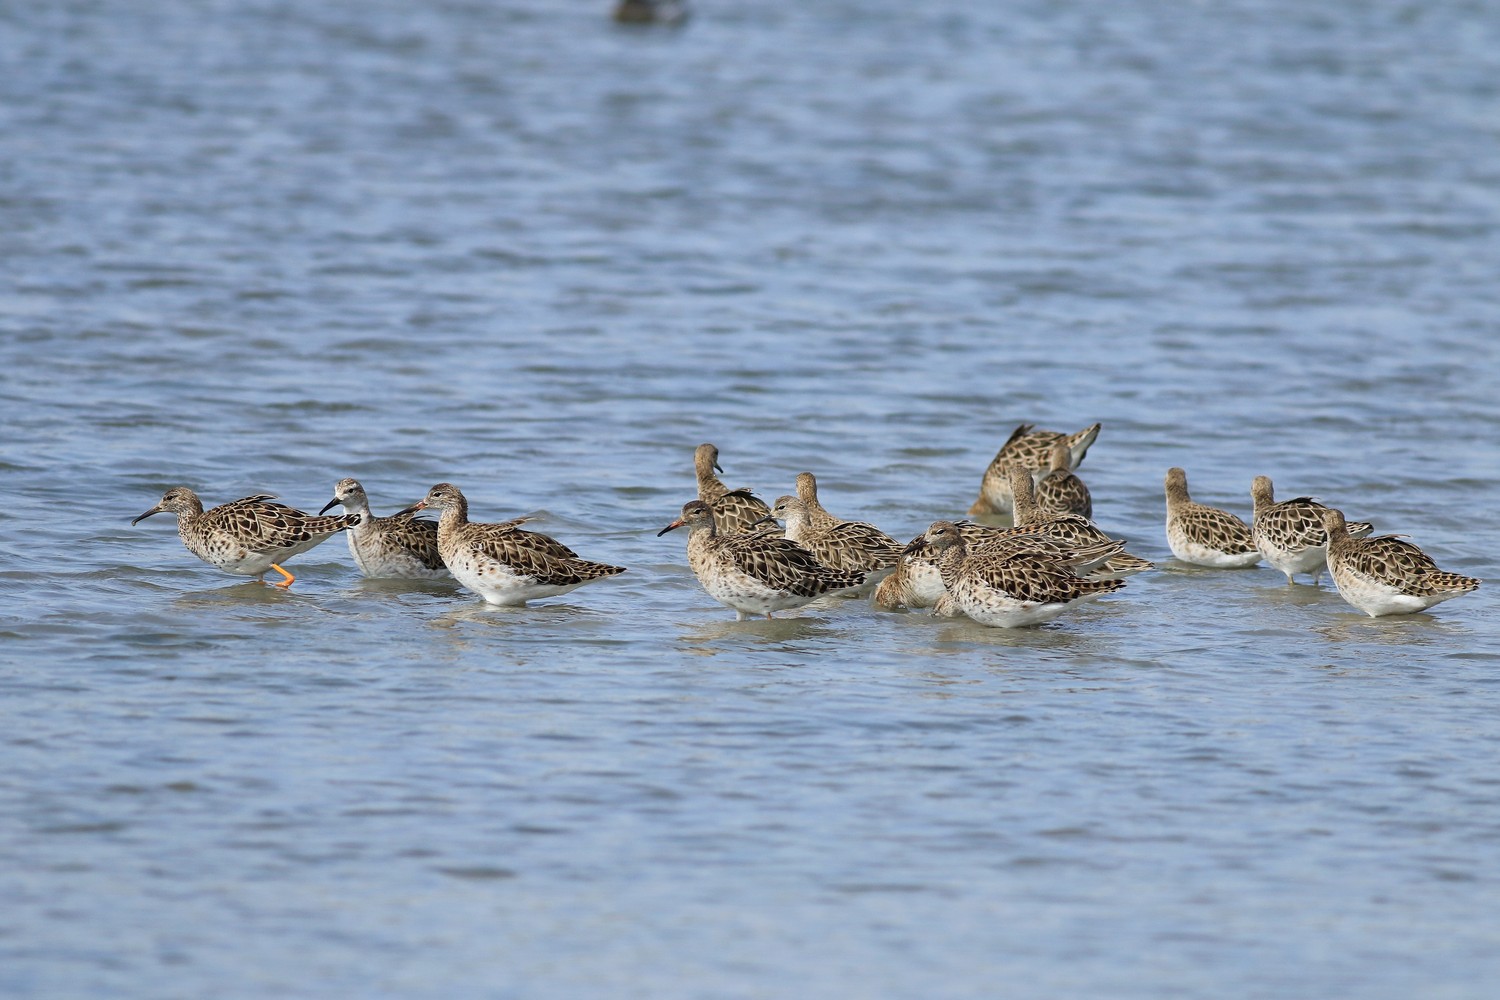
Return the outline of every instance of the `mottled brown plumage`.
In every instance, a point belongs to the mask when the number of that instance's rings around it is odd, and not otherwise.
[[[1043,511],[1058,514],[1075,514],[1087,518],[1092,518],[1092,501],[1090,491],[1081,478],[1071,471],[1073,457],[1066,441],[1056,441],[1052,447],[1050,465],[1047,471],[1038,478],[1034,476],[1036,502]]]
[[[1373,617],[1422,611],[1436,604],[1475,591],[1482,580],[1440,570],[1430,556],[1416,545],[1393,535],[1359,539],[1351,535],[1342,512],[1326,507],[1321,514],[1327,539],[1327,565],[1340,595],[1346,602]]]
[[[1009,472],[1013,496],[1016,527],[1047,534],[1071,545],[1082,546],[1114,540],[1087,518],[1072,514],[1049,514],[1040,510],[1035,501],[1030,474],[1024,468],[1012,467]],[[1095,577],[1105,572],[1114,579],[1153,568],[1153,563],[1128,553],[1122,552],[1114,556],[1095,572]]]
[[[751,490],[744,488],[730,490],[714,473],[723,471],[718,460],[719,451],[715,445],[706,442],[696,448],[694,461],[699,499],[711,505],[719,532],[727,534],[741,532],[766,530],[764,525],[756,526],[770,515],[770,508],[765,502],[754,496]],[[779,529],[773,529],[773,533],[779,533]]]
[[[422,500],[399,513],[404,516],[426,508],[439,508],[438,543],[443,562],[456,581],[491,604],[517,606],[534,599],[565,594],[589,582],[626,572],[624,568],[582,559],[573,550],[550,536],[518,528],[525,518],[499,523],[476,523],[468,520],[468,503],[462,492],[449,482],[434,485]]]
[[[1328,508],[1311,497],[1299,497],[1279,502],[1275,501],[1273,483],[1269,477],[1263,475],[1254,477],[1251,491],[1253,503],[1252,537],[1257,547],[1271,565],[1283,572],[1289,585],[1294,583],[1294,574],[1310,573],[1314,586],[1326,565],[1327,537],[1323,523],[1323,514]],[[1369,522],[1347,522],[1347,532],[1356,537],[1367,535],[1374,529]]]
[[[937,598],[943,593],[939,575],[937,588],[930,595],[921,586],[926,571],[936,574],[936,563],[927,561],[925,539],[921,539],[922,543],[919,547],[916,540],[905,546],[893,571],[880,581],[872,595],[872,604],[877,608],[886,610],[932,607]]]
[[[284,578],[275,586],[288,587],[296,578],[279,565],[297,554],[311,549],[333,535],[359,523],[360,515],[314,516],[274,501],[274,494],[256,495],[233,501],[205,512],[199,496],[186,486],[168,489],[158,504],[132,520],[131,525],[163,511],[177,514],[179,536],[187,549],[201,559],[233,575],[252,576],[262,581],[267,570],[275,570]]]
[[[681,516],[660,530],[659,536],[684,525],[690,528],[687,549],[690,566],[706,591],[717,601],[735,610],[740,620],[757,613],[770,618],[774,611],[801,607],[822,595],[858,587],[864,580],[863,572],[831,569],[819,563],[809,551],[793,541],[767,531],[748,534],[723,534],[717,528],[712,507],[699,499],[683,505]]]
[[[1164,484],[1166,503],[1166,536],[1171,550],[1176,558],[1191,564],[1220,568],[1253,566],[1261,560],[1262,554],[1255,544],[1251,527],[1231,512],[1194,502],[1189,495],[1185,470],[1175,467],[1167,471]]]
[[[867,522],[839,522],[814,524],[808,505],[799,497],[787,495],[778,498],[772,507],[772,517],[784,520],[786,537],[806,548],[822,564],[834,569],[862,571],[867,574],[866,583],[874,583],[894,567],[902,552],[901,543]]]
[[[806,505],[809,523],[819,527],[837,524],[845,520],[830,513],[822,505],[819,499],[816,479],[811,472],[802,472],[796,477],[795,486],[797,497]]]
[[[1081,546],[1073,546],[1051,536],[1017,528],[997,528],[966,522],[956,522],[957,527],[970,552],[1026,552],[1052,562],[1084,579],[1115,579],[1106,568],[1109,559],[1124,551],[1124,543],[1113,540]],[[939,568],[939,553],[928,543],[925,532],[906,544],[893,572],[880,582],[871,600],[875,607],[883,609],[935,607],[945,591]]]
[[[1030,424],[1020,424],[992,460],[984,473],[979,497],[967,512],[973,515],[1005,514],[1013,510],[1009,473],[1011,466],[1019,466],[1028,470],[1040,470],[1050,467],[1053,444],[1061,441],[1069,448],[1070,468],[1076,468],[1081,462],[1103,426],[1097,423],[1070,435],[1049,431],[1035,431]]]
[[[437,522],[402,514],[380,517],[372,515],[365,487],[352,478],[344,478],[336,484],[333,498],[320,510],[321,514],[340,504],[349,513],[359,515],[359,523],[346,533],[350,551],[362,575],[373,578],[414,579],[446,579],[450,576],[439,551]]]
[[[924,535],[930,547],[939,554],[939,571],[953,606],[977,622],[994,627],[1018,627],[1042,623],[1056,617],[1073,604],[1121,589],[1125,584],[1119,580],[1088,581],[1078,577],[1054,561],[1025,548],[1001,548],[969,552],[958,525],[947,521],[936,521]]]

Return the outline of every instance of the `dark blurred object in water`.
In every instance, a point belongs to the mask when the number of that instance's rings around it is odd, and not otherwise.
[[[679,25],[685,22],[690,14],[687,5],[681,0],[620,0],[613,12],[613,17],[616,22],[623,24],[642,25],[646,24]]]

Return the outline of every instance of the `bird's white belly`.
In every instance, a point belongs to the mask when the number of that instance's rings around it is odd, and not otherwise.
[[[1192,564],[1216,568],[1235,568],[1255,565],[1261,560],[1262,554],[1258,549],[1245,553],[1228,553],[1193,540],[1179,529],[1169,525],[1167,536],[1170,548],[1175,558]]]
[[[953,602],[969,617],[983,625],[1006,628],[1021,627],[1043,623],[1058,617],[1069,605],[1065,602],[1036,603],[1017,600],[997,590],[977,587],[960,582],[953,591]]]
[[[1424,610],[1442,599],[1406,594],[1394,587],[1359,574],[1347,572],[1334,574],[1334,582],[1341,596],[1348,603],[1372,617],[1399,614],[1408,614]]]
[[[518,573],[506,563],[461,554],[447,563],[449,570],[456,581],[466,588],[475,592],[490,604],[514,606],[523,604],[529,600],[567,593],[582,584],[554,585],[540,583],[533,575]]]
[[[929,562],[914,560],[907,563],[904,570],[911,599],[908,606],[915,608],[933,607],[946,591],[938,568]]]
[[[1257,544],[1261,552],[1272,566],[1286,574],[1313,574],[1320,573],[1326,564],[1326,546],[1312,546],[1299,550],[1287,550],[1267,543],[1263,540],[1257,540]]]
[[[191,550],[205,561],[230,574],[259,577],[270,571],[272,564],[279,564],[316,545],[314,541],[308,544],[264,550],[251,550],[240,544],[211,544],[207,546],[190,546]]]
[[[705,575],[699,578],[706,592],[718,602],[737,611],[742,615],[749,614],[765,615],[775,611],[797,608],[810,602],[811,598],[774,589],[746,574],[736,571],[724,571]]]
[[[269,571],[272,564],[279,562],[282,556],[260,552],[241,551],[225,553],[218,558],[209,560],[224,571],[234,575],[260,576]]]
[[[363,575],[370,578],[403,579],[447,579],[451,574],[444,568],[430,568],[420,558],[408,551],[389,545],[381,545],[375,540],[363,534],[356,534],[357,528],[347,531],[349,549],[356,564]]]

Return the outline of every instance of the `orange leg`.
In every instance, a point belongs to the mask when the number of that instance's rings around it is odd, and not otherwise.
[[[272,564],[270,568],[275,570],[283,576],[284,580],[273,585],[285,588],[291,585],[295,577],[279,565]]]

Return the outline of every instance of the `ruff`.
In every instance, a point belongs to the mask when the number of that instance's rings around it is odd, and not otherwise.
[[[1049,514],[1042,511],[1036,503],[1032,490],[1031,476],[1024,468],[1012,467],[1009,473],[1014,501],[1016,527],[1049,535],[1070,545],[1083,546],[1115,541],[1087,518],[1072,514]],[[1120,578],[1154,568],[1154,563],[1125,552],[1120,552],[1109,559],[1095,574],[1104,573],[1113,578]]]
[[[1373,617],[1412,613],[1425,610],[1439,603],[1475,591],[1482,580],[1440,570],[1430,556],[1414,544],[1392,535],[1361,539],[1351,535],[1342,512],[1326,508],[1322,514],[1323,526],[1329,540],[1327,547],[1327,564],[1339,594],[1349,604]]]
[[[807,549],[822,564],[833,569],[864,572],[866,586],[872,586],[894,569],[902,554],[902,544],[873,525],[863,522],[815,523],[808,505],[797,496],[786,495],[778,498],[772,507],[771,517],[785,521],[785,536]]]
[[[795,486],[797,496],[806,507],[809,522],[816,526],[832,526],[844,520],[833,515],[824,508],[819,500],[817,483],[813,473],[803,472],[796,477]]]
[[[762,614],[771,619],[773,611],[796,609],[820,596],[856,588],[864,581],[863,572],[831,569],[819,563],[805,547],[771,532],[725,535],[718,530],[712,508],[700,499],[685,504],[679,517],[658,532],[659,536],[679,527],[689,527],[687,550],[689,565],[706,592],[717,601],[735,610],[739,620]]]
[[[972,515],[989,515],[1010,513],[1013,503],[1009,475],[1011,467],[1018,466],[1027,470],[1042,470],[1050,467],[1053,444],[1063,442],[1069,450],[1069,469],[1077,468],[1097,436],[1102,425],[1098,423],[1070,435],[1049,431],[1036,431],[1031,424],[1020,424],[992,460],[984,473],[979,497],[967,512]]]
[[[1254,541],[1251,527],[1232,513],[1213,507],[1194,502],[1189,495],[1185,470],[1174,467],[1168,470],[1165,480],[1166,514],[1166,537],[1173,555],[1182,562],[1217,568],[1253,567],[1263,556]]]
[[[547,535],[520,529],[523,518],[501,523],[476,523],[468,520],[468,503],[462,492],[453,484],[441,483],[433,486],[422,500],[398,513],[398,517],[429,508],[439,509],[438,548],[444,564],[458,583],[481,596],[489,604],[518,607],[531,600],[565,594],[587,583],[626,572],[624,568],[582,559],[572,549]]]
[[[1053,443],[1049,470],[1035,480],[1035,499],[1043,511],[1055,514],[1073,514],[1092,519],[1092,503],[1091,494],[1085,483],[1072,470],[1072,454],[1064,440]]]
[[[1314,586],[1327,564],[1327,537],[1323,522],[1323,512],[1330,509],[1310,497],[1300,497],[1280,502],[1275,501],[1273,484],[1269,477],[1261,475],[1254,478],[1251,491],[1253,502],[1252,536],[1257,547],[1267,561],[1286,576],[1288,585],[1294,584],[1294,574],[1310,574]],[[1348,522],[1347,532],[1356,537],[1368,535],[1374,528],[1369,522]]]
[[[636,26],[643,25],[673,26],[682,24],[689,17],[690,11],[684,0],[618,0],[612,13],[613,20],[620,24]]]
[[[1123,552],[1124,542],[1112,541],[1081,546],[1073,546],[1051,536],[1017,528],[994,528],[969,522],[958,522],[957,526],[969,552],[1027,553],[1052,562],[1082,578],[1095,580],[1116,579],[1106,568],[1109,559]],[[937,607],[946,591],[941,578],[938,552],[931,547],[924,532],[907,544],[893,572],[880,582],[872,599],[873,606],[882,609]]]
[[[347,513],[358,515],[360,522],[347,532],[348,545],[356,565],[364,576],[372,578],[413,579],[446,579],[450,577],[439,552],[437,522],[408,515],[374,516],[371,512],[366,491],[358,481],[347,477],[336,484],[333,498],[319,511],[321,515],[336,506],[342,506]]]
[[[1072,606],[1125,587],[1121,580],[1089,581],[1076,576],[1056,562],[1025,548],[969,551],[957,524],[938,520],[925,533],[926,542],[939,554],[939,568],[951,606],[983,625],[1009,628],[1040,624],[1053,619]]]
[[[274,502],[274,495],[257,495],[233,501],[205,512],[199,497],[188,487],[175,487],[167,491],[157,505],[132,520],[133,525],[160,512],[176,513],[180,538],[187,549],[201,559],[230,574],[254,577],[262,583],[264,574],[273,569],[283,577],[275,586],[289,587],[296,578],[280,565],[295,555],[311,549],[333,535],[359,523],[360,515],[313,516],[297,509]]]
[[[696,448],[694,461],[699,499],[710,505],[719,531],[728,534],[760,530],[754,527],[770,515],[770,510],[766,503],[753,495],[752,491],[746,488],[730,490],[714,473],[723,471],[718,459],[719,451],[712,443],[703,443]]]

